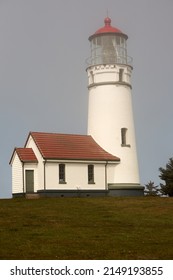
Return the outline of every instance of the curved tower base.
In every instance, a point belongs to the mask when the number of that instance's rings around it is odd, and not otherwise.
[[[110,196],[114,196],[118,197],[123,196],[144,196],[144,187],[139,184],[109,184],[108,187],[108,195]]]

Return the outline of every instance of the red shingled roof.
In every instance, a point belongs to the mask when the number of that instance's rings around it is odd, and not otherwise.
[[[22,162],[38,162],[38,161],[32,149],[33,148],[15,148],[14,152],[16,151],[17,154]]]
[[[34,132],[30,132],[29,136],[31,135],[43,157],[43,158],[48,159],[57,159],[86,160],[90,160],[119,161],[119,158],[110,154],[100,147],[94,140],[91,136],[85,135],[63,134],[54,133]]]
[[[113,34],[117,34],[121,35],[127,39],[128,37],[127,35],[123,33],[120,29],[117,28],[112,26],[111,24],[111,20],[108,16],[107,19],[106,17],[104,21],[105,25],[105,26],[97,30],[94,34],[89,37],[89,41],[90,40],[94,37],[95,37],[99,35],[108,34],[112,33]]]

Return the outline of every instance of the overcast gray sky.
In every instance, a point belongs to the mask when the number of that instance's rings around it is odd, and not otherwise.
[[[120,29],[129,36],[128,43],[128,54],[133,57],[133,101],[139,164],[140,170],[141,183],[146,184],[150,179],[157,184],[160,182],[158,168],[165,165],[169,158],[173,156],[173,93],[172,89],[173,73],[173,0],[0,0],[0,130],[1,134],[0,141],[0,197],[11,197],[11,169],[9,162],[14,147],[23,147],[29,131],[40,131],[66,133],[75,133],[86,134],[87,128],[87,110],[88,100],[86,66],[85,61],[90,54],[90,49],[88,37],[103,25],[108,10],[112,21],[112,25]]]

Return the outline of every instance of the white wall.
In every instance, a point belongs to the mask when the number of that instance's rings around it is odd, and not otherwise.
[[[99,66],[95,66],[88,68],[89,90],[88,120],[88,135],[91,135],[100,146],[110,153],[120,158],[121,160],[120,164],[114,168],[114,183],[139,183],[139,178],[137,154],[136,148],[135,131],[134,127],[132,103],[130,82],[131,74],[131,67],[124,65],[117,66],[111,65],[101,65]],[[122,147],[121,142],[121,128],[127,128],[127,143],[130,146]],[[119,68],[124,69],[123,79],[123,83],[119,82]]]
[[[65,163],[66,183],[66,184],[59,183],[59,164],[55,162],[48,162],[47,161],[45,171],[46,169],[46,189],[76,189],[105,189],[105,165],[103,162],[102,164],[94,163],[94,178],[95,184],[88,184],[88,164],[93,164],[91,163]]]
[[[16,152],[15,153],[13,157],[12,164],[12,193],[23,193],[23,172],[22,163],[19,158]]]

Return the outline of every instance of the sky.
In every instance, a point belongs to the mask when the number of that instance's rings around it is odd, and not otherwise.
[[[0,198],[10,198],[12,190],[10,158],[15,147],[23,147],[29,131],[87,134],[87,128],[88,92],[87,87],[86,60],[90,55],[90,48],[88,37],[104,25],[104,19],[108,14],[112,21],[112,25],[122,30],[128,37],[128,55],[133,57],[132,96],[141,184],[145,186],[151,179],[156,185],[160,183],[158,167],[164,167],[173,153],[173,93],[172,89],[173,73],[173,38],[172,34],[173,18],[173,0],[29,0],[0,0],[0,136]]]

